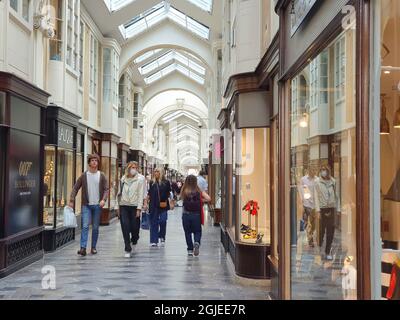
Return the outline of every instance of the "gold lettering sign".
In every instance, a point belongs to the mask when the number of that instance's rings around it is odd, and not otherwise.
[[[25,177],[28,176],[30,170],[31,170],[33,163],[31,162],[27,162],[21,161],[19,167],[19,174],[21,177]]]

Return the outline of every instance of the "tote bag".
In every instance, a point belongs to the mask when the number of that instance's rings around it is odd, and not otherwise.
[[[64,227],[70,228],[74,228],[78,227],[77,222],[77,220],[74,212],[73,209],[68,206],[67,206],[65,207],[64,208]]]

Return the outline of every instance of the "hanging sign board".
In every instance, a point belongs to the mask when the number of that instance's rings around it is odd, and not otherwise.
[[[294,0],[294,12],[291,16],[291,38],[295,34],[315,4],[316,4],[318,0]],[[292,8],[292,3],[291,5],[290,3],[289,8]]]

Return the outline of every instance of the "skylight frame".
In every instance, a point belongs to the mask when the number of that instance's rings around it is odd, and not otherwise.
[[[213,0],[187,0],[191,3],[198,7],[204,11],[205,11],[211,14],[213,9],[213,4],[214,4]]]
[[[135,1],[136,0],[104,0],[104,2],[110,12],[112,13],[122,9],[123,8]]]
[[[178,63],[174,62],[164,68],[144,78],[144,82],[145,82],[147,86],[161,79],[169,74],[174,71],[177,71],[191,79],[196,82],[202,85],[206,84],[205,83],[205,79],[200,76],[199,75]]]
[[[192,33],[207,41],[210,41],[210,28],[172,6],[163,1],[162,2],[138,15],[127,22],[119,26],[120,32],[126,40],[134,37],[144,32],[156,24],[168,18],[177,24],[183,27]]]

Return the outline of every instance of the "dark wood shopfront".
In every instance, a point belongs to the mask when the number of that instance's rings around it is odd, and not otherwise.
[[[338,37],[344,32],[344,28],[351,27],[352,13],[356,19],[355,36],[355,86],[356,178],[356,222],[357,295],[358,299],[371,299],[370,215],[370,183],[369,170],[370,166],[369,141],[369,88],[370,24],[370,8],[371,4],[370,0],[340,1],[332,1],[328,0],[311,2],[311,7],[302,14],[296,13],[303,1],[277,0],[276,11],[280,17],[280,40],[279,125],[279,175],[278,202],[279,212],[277,228],[272,231],[278,233],[278,254],[273,259],[277,261],[278,267],[272,281],[272,296],[279,299],[292,299],[291,274],[291,216],[290,207],[291,199],[290,188],[291,170],[290,166],[291,160],[291,124],[290,120],[291,96],[291,80],[300,72]],[[298,22],[294,26],[290,24],[294,13]]]
[[[0,277],[3,277],[43,257],[43,203],[42,199],[44,159],[45,125],[45,109],[47,105],[49,95],[44,91],[9,73],[0,72],[0,207]]]

